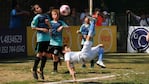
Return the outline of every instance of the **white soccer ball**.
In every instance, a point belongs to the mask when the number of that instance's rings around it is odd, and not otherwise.
[[[69,15],[71,11],[69,5],[62,5],[60,8],[60,14],[64,16],[65,16]]]

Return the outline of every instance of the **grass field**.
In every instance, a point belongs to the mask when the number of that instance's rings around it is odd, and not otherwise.
[[[59,65],[58,69],[59,73],[55,74],[51,74],[52,69],[53,65],[52,64],[52,60],[49,59],[47,62],[45,69],[45,79],[43,82],[42,80],[36,81],[33,79],[32,74],[30,70],[33,65],[33,58],[31,57],[29,57],[22,59],[0,60],[0,84],[45,84],[43,83],[48,84],[48,83],[61,81],[60,84],[149,84],[149,55],[140,53],[134,53],[136,54],[129,53],[131,54],[123,53],[106,53],[104,57],[104,62],[107,67],[108,68],[103,69],[101,68],[96,65],[95,66],[94,68],[90,68],[90,64],[88,62],[86,68],[82,68],[81,65],[82,64],[76,64],[77,79],[81,81],[79,81],[74,83],[72,82],[67,83],[63,83],[64,80],[70,80],[72,79],[70,75],[68,73],[64,73],[68,70],[67,69],[64,61],[60,67]],[[83,82],[83,79],[87,79],[85,80]]]

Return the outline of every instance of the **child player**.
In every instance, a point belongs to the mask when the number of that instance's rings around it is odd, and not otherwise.
[[[81,25],[80,30],[76,30],[78,31],[76,32],[82,35],[81,45],[81,49],[82,49],[85,41],[88,33],[89,31],[90,24],[90,20],[88,16],[85,16],[84,21],[85,22]],[[91,63],[90,67],[93,68],[94,66],[94,60],[90,60],[92,61],[89,63]],[[83,62],[82,67],[85,68],[86,66],[85,62],[84,64]],[[95,35],[95,31],[94,34],[93,36]],[[92,42],[93,40],[93,39],[92,37]]]
[[[38,80],[38,76],[37,71],[38,65],[41,59],[41,61],[40,70],[38,71],[40,75],[41,79],[45,80],[44,79],[44,75],[43,70],[45,66],[47,58],[46,56],[48,47],[50,40],[50,36],[49,32],[50,24],[49,18],[47,17],[48,16],[42,13],[42,9],[38,4],[34,4],[36,5],[32,6],[32,11],[37,15],[35,16],[34,17],[31,23],[31,27],[32,29],[37,31],[37,38],[36,49],[35,49],[37,53],[35,59],[34,64],[32,69],[33,71],[33,77],[37,80]]]
[[[63,53],[66,55],[64,55],[68,70],[69,70],[70,74],[75,82],[76,78],[75,73],[75,71],[74,63],[82,62],[81,63],[85,61],[90,61],[96,58],[98,54],[99,57],[101,53],[102,52],[98,52],[100,51],[100,47],[104,46],[101,44],[100,44],[95,47],[90,47],[92,46],[92,42],[91,40],[93,36],[93,32],[95,31],[95,20],[92,20],[91,24],[90,25],[89,31],[85,42],[83,47],[81,51],[71,51],[71,49],[66,45],[63,46]],[[101,65],[99,63],[100,58],[99,60],[98,58],[97,65]]]
[[[51,12],[52,19],[50,23],[51,23],[51,28],[52,28],[50,40],[50,46],[49,53],[52,53],[53,61],[53,70],[52,74],[59,72],[58,71],[57,66],[58,68],[58,63],[60,60],[59,54],[62,53],[62,47],[63,43],[62,34],[63,29],[65,28],[69,29],[67,24],[61,20],[59,20],[60,14],[58,9],[53,9]]]

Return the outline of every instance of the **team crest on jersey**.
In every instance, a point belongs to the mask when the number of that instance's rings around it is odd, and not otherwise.
[[[136,28],[138,29],[134,29],[131,34],[130,37],[130,43],[133,49],[136,50],[139,48],[141,51],[145,51],[149,46],[149,44],[146,40],[146,37],[148,30],[144,28]]]

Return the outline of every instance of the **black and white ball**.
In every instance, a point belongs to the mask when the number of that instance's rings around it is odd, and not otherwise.
[[[62,5],[60,8],[60,14],[64,16],[68,16],[69,15],[71,11],[69,5]]]

